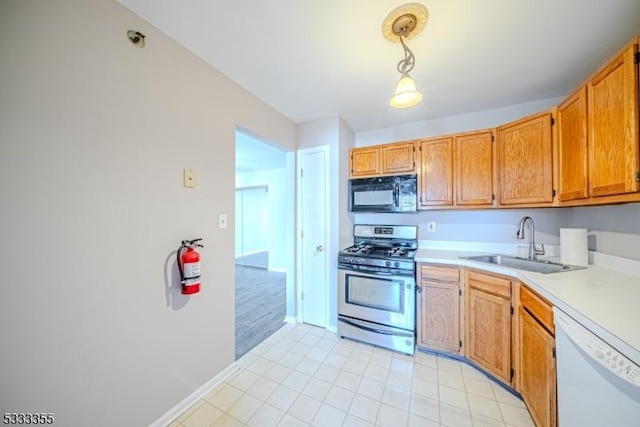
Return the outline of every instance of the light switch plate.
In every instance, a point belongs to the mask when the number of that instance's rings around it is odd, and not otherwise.
[[[184,169],[183,172],[183,183],[184,187],[189,188],[195,188],[196,186],[196,174],[194,170],[188,169]]]
[[[225,214],[219,214],[219,229],[226,229],[227,227],[227,215]]]

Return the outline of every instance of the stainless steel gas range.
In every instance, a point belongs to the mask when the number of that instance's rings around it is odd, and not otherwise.
[[[340,336],[355,339],[408,354],[414,354],[415,332],[415,306],[416,290],[414,257],[417,247],[417,226],[369,225],[355,225],[354,230],[354,245],[339,252],[338,259],[338,318],[337,331]]]

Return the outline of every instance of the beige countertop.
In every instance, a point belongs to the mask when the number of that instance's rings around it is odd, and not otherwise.
[[[546,298],[559,309],[573,318],[640,366],[640,262],[623,260],[619,263],[612,257],[603,256],[597,257],[598,263],[585,269],[549,274],[544,274],[509,268],[460,258],[466,256],[494,253],[510,254],[506,252],[419,248],[415,258],[416,262],[436,263],[469,267],[515,277]]]

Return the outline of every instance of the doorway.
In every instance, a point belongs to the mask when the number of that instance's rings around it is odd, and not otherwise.
[[[294,242],[293,218],[294,214],[294,194],[290,187],[295,171],[289,161],[291,154],[277,148],[244,131],[236,131],[236,190],[234,224],[235,244],[235,356],[237,360],[281,327],[287,314],[287,288],[293,285],[291,264]]]

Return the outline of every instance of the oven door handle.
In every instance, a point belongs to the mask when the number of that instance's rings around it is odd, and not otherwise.
[[[374,276],[401,276],[403,275],[396,272],[389,272],[376,270],[375,268],[368,268],[364,266],[356,265],[350,265],[346,266],[340,265],[338,268],[347,271],[355,271],[360,272]]]
[[[354,270],[363,272],[375,275],[388,276],[392,276],[395,274],[391,272],[379,271],[375,269],[370,269],[366,267],[362,266],[356,266],[358,265],[354,266]]]
[[[344,318],[341,317],[337,320],[343,322],[351,326],[371,332],[386,335],[398,335],[398,332],[388,331],[380,329],[373,328],[358,324],[354,322],[348,320]],[[408,333],[407,336],[409,336]]]

